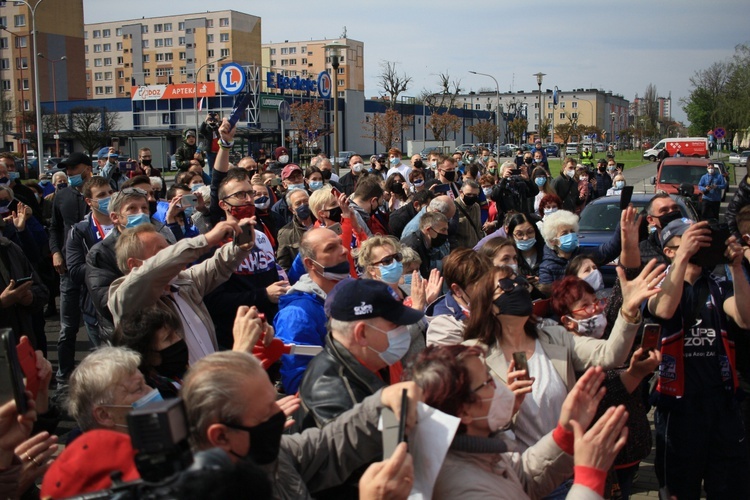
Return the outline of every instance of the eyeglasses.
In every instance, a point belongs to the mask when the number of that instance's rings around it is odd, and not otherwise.
[[[147,191],[144,190],[139,188],[131,187],[130,188],[126,188],[121,190],[120,193],[125,195],[132,194],[137,194],[145,196],[149,196],[148,195]]]
[[[536,233],[535,232],[533,228],[530,228],[530,229],[524,232],[518,232],[514,231],[513,233],[513,237],[518,240],[519,239],[530,239],[534,237]]]
[[[494,387],[492,388],[496,388],[496,384],[494,378],[490,375],[485,382],[480,385],[472,390],[472,393],[475,393],[484,388],[488,386],[488,385]]]
[[[438,231],[432,227],[429,228],[429,230],[433,231],[437,234],[439,235],[441,234],[445,236],[447,236],[447,227],[446,230],[444,233]]]
[[[383,265],[387,266],[393,263],[394,259],[397,262],[402,262],[403,258],[402,253],[398,252],[397,253],[389,255],[380,260],[381,261],[374,262],[370,265],[376,266],[374,265]]]
[[[571,311],[571,314],[578,314],[580,313],[593,314],[598,311],[602,311],[606,307],[607,301],[606,299],[599,299],[593,303],[575,310]]]
[[[226,200],[232,198],[241,201],[245,201],[249,199],[252,200],[256,193],[252,190],[249,191],[239,191],[226,196],[221,200]]]

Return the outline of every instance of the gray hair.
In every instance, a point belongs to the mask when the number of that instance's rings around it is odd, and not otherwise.
[[[305,190],[301,189],[293,189],[288,191],[285,195],[285,200],[288,207],[291,212],[292,202],[291,198],[294,193],[301,192],[305,194],[308,198],[309,200],[309,196],[308,194]]]
[[[109,212],[112,213],[119,213],[119,212],[123,205],[132,200],[137,199],[148,200],[147,194],[141,194],[137,192],[132,192],[124,193],[121,191],[112,195],[112,197],[109,206]]]
[[[55,172],[52,176],[52,183],[56,185],[55,178],[62,176],[67,183],[68,179],[68,178],[66,173],[62,171],[57,171],[59,172]]]
[[[514,161],[509,160],[504,162],[503,163],[500,168],[500,174],[504,173],[505,169],[508,168],[516,168],[516,165]]]
[[[461,188],[463,192],[463,188],[468,187],[472,189],[476,189],[478,190],[480,189],[480,185],[475,181],[471,179],[465,179],[463,182],[462,188]]]
[[[212,446],[207,437],[208,428],[214,423],[241,424],[247,405],[253,403],[247,401],[242,379],[259,383],[270,383],[268,377],[257,359],[249,353],[230,351],[224,351],[211,354],[203,358],[190,367],[180,393],[184,401],[193,444],[199,449],[206,449]]]
[[[0,186],[0,191],[2,191],[6,192],[10,195],[10,199],[13,200],[14,198],[14,192],[11,187],[5,186]]]
[[[336,333],[347,336],[350,336],[353,332],[355,325],[360,321],[344,321],[330,318],[329,326],[332,333]]]
[[[114,400],[114,389],[121,380],[132,375],[137,372],[141,361],[141,355],[129,348],[104,346],[87,355],[70,376],[67,406],[69,414],[73,417],[79,427],[84,431],[96,428],[98,424],[94,416],[94,407],[101,405],[112,404]]]
[[[542,232],[546,245],[553,249],[558,245],[551,243],[556,240],[559,229],[563,226],[571,226],[576,233],[579,229],[579,217],[570,211],[564,210],[558,210],[558,211],[546,216],[544,219],[544,223]]]
[[[153,177],[149,177],[150,182],[152,187],[157,190],[161,190],[163,187],[163,180],[161,177],[151,176]]]
[[[443,199],[435,198],[431,200],[428,206],[428,212],[436,212],[440,213],[444,215],[452,210],[451,209],[449,202]]]
[[[123,230],[116,242],[116,256],[118,268],[125,275],[129,274],[130,270],[127,264],[129,258],[143,258],[143,243],[138,236],[143,233],[156,233],[155,227],[151,224],[147,223]]]
[[[437,212],[426,212],[421,218],[419,222],[419,229],[423,230],[429,227],[432,227],[437,224],[443,222],[448,223],[448,219],[443,213]]]

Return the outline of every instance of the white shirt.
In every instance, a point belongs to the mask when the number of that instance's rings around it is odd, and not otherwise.
[[[192,365],[204,357],[215,352],[209,333],[204,324],[189,305],[180,297],[179,293],[176,292],[171,295],[179,311],[184,333],[185,340],[188,347],[189,357],[189,365]]]
[[[542,348],[540,341],[535,340],[535,353],[528,360],[528,367],[530,376],[535,378],[531,393],[526,395],[520,409],[516,420],[515,433],[516,439],[524,450],[539,441],[540,438],[556,428],[561,411],[562,404],[567,396],[567,388]]]

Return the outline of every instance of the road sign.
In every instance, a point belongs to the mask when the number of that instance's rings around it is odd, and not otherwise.
[[[615,139],[619,141],[620,137],[621,136],[617,135],[616,134]]]
[[[721,127],[719,127],[714,130],[714,135],[717,139],[721,139],[725,137],[726,135],[726,130]]]
[[[222,91],[229,95],[234,95],[243,90],[246,84],[246,74],[243,68],[238,63],[227,63],[229,64],[223,65],[219,73],[219,83]]]
[[[279,103],[278,112],[280,117],[282,121],[289,121],[291,117],[290,107],[288,103],[284,100]]]

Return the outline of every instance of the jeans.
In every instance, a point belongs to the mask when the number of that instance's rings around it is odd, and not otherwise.
[[[57,346],[59,367],[56,376],[57,385],[65,385],[75,366],[76,337],[80,327],[82,315],[80,302],[81,286],[72,282],[67,272],[60,277],[60,320],[61,328]],[[90,339],[99,337],[98,326],[87,322],[85,326]]]

